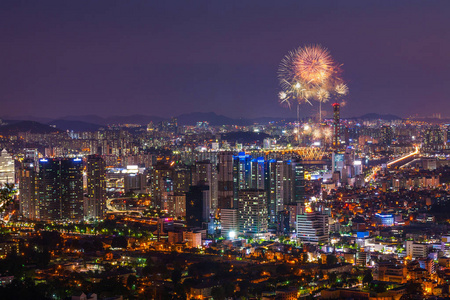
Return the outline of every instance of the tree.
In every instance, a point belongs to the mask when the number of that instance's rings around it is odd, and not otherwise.
[[[224,300],[225,298],[225,292],[223,287],[221,286],[216,286],[218,287],[213,287],[211,291],[211,296],[216,300]]]
[[[125,237],[121,236],[115,236],[112,241],[111,248],[122,248],[126,249],[128,245],[127,239]]]
[[[2,274],[6,274],[10,276],[12,275],[16,278],[21,278],[24,274],[24,269],[23,265],[25,262],[23,257],[22,256],[18,256],[15,247],[13,247],[12,251],[7,255],[5,259],[0,260],[0,273]]]
[[[229,281],[225,281],[222,286],[223,286],[224,291],[225,295],[225,297],[232,297],[234,295],[235,285]]]
[[[286,264],[281,264],[276,267],[276,271],[279,276],[281,276],[289,274],[291,270],[290,269]]]
[[[351,274],[348,272],[344,272],[340,274],[340,278],[343,283],[347,285],[349,284],[348,279],[350,278]]]
[[[373,281],[373,278],[371,270],[366,270],[363,278],[363,283],[364,285],[369,283]]]
[[[406,286],[406,294],[409,295],[422,295],[423,293],[422,285],[419,283],[414,282],[409,280]]]
[[[338,261],[335,255],[330,254],[326,256],[326,263],[328,266],[337,264]]]
[[[377,293],[382,293],[386,291],[387,289],[387,287],[385,283],[383,282],[379,282],[377,283],[372,285],[371,283],[371,290],[372,290]]]
[[[182,276],[181,270],[179,268],[175,268],[172,273],[171,277],[172,281],[175,284],[173,285],[177,285],[180,281]]]
[[[328,279],[329,277],[330,284],[334,284],[336,282],[337,276],[335,272],[332,272],[328,274]]]
[[[137,281],[137,277],[134,275],[129,275],[127,279],[127,287],[130,289],[134,289],[135,285],[136,287]]]
[[[110,297],[118,295],[126,295],[128,292],[127,288],[126,288],[120,280],[116,279],[107,279],[107,278],[100,281],[101,282],[95,284],[93,288],[98,294],[100,298]]]

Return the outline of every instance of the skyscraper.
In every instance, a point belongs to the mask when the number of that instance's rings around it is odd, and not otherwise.
[[[204,185],[199,185],[191,186],[189,191],[186,195],[186,222],[188,226],[195,227],[202,227],[203,223],[207,223],[209,220],[211,211],[210,210],[211,205],[210,202],[211,202],[209,186],[202,184]]]
[[[393,138],[393,130],[391,126],[382,126],[381,129],[381,144],[388,146],[389,146],[392,144]]]
[[[185,218],[186,214],[186,194],[184,193],[174,193],[168,196],[168,213],[175,218],[182,219],[180,218]]]
[[[333,148],[337,151],[340,147],[340,107],[339,103],[334,103],[332,104],[333,108]]]
[[[87,196],[85,208],[85,216],[89,218],[103,218],[106,207],[106,181],[105,166],[105,162],[101,156],[97,155],[89,155],[86,162],[87,184]]]
[[[442,130],[441,130],[439,126],[432,126],[425,131],[424,140],[424,147],[431,150],[440,150],[444,148],[444,134]]]
[[[35,163],[34,159],[25,159],[22,163],[19,172],[19,202],[20,212],[24,217],[28,219],[35,220],[39,219],[39,209],[37,195],[38,197],[37,188],[37,176]]]
[[[302,204],[304,203],[305,195],[305,182],[304,167],[299,159],[291,162],[292,172],[292,181],[293,179],[292,192],[293,202]]]
[[[227,208],[234,208],[233,193],[233,157],[232,152],[222,152],[218,154],[218,209]]]
[[[265,184],[267,195],[268,207],[268,211],[269,217],[272,222],[275,222],[277,215],[277,211],[283,209],[282,200],[281,201],[281,209],[278,208],[277,189],[277,176],[276,167],[277,167],[275,158],[267,161],[265,173]]]
[[[210,193],[211,197],[211,207],[212,211],[216,211],[218,207],[217,200],[218,195],[218,191],[217,186],[218,186],[217,173],[217,168],[208,160],[204,161],[196,162],[192,167],[192,185],[204,184],[209,186]]]
[[[266,162],[265,187],[266,192],[267,190],[268,209],[269,217],[271,222],[275,222],[279,212],[284,211],[284,204],[289,204],[292,200],[292,181],[291,162],[284,161],[280,159],[272,159]]]
[[[238,195],[240,190],[245,189],[249,189],[251,186],[251,163],[252,157],[244,152],[240,152],[237,156],[233,156],[233,186],[234,204],[236,207],[238,200]]]
[[[3,186],[3,184],[8,183],[14,184],[15,182],[15,168],[14,161],[11,155],[9,154],[8,153],[6,149],[3,149],[0,154],[0,185]]]
[[[181,164],[179,164],[175,166],[173,174],[174,178],[174,185],[173,190],[174,188],[174,193],[185,193],[189,191],[189,188],[191,184],[192,179],[191,178],[191,170],[189,166]]]
[[[83,187],[82,172],[83,164],[80,158],[71,159],[67,158],[47,158],[39,160],[39,181],[38,185],[39,193],[39,215],[40,220],[51,221],[74,220],[81,220],[83,217]]]
[[[173,170],[168,164],[160,163],[153,168],[152,175],[151,191],[152,193],[152,204],[158,208],[165,209],[167,205],[168,197],[169,194],[173,193]]]
[[[250,188],[255,189],[265,189],[265,185],[266,163],[264,157],[259,157],[256,159],[252,159],[251,162],[251,181]]]
[[[268,231],[268,218],[267,199],[267,195],[266,191],[262,190],[252,189],[239,190],[238,203],[238,217],[239,231],[242,233],[247,235],[260,236]]]

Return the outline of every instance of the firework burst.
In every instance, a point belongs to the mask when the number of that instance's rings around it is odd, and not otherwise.
[[[318,45],[311,45],[297,50],[297,54],[293,62],[294,66],[294,70],[297,77],[305,81],[310,82],[314,84],[320,84],[327,80],[335,72],[336,66],[328,50]]]
[[[348,89],[347,85],[343,84],[345,83],[340,83],[338,84],[337,84],[335,88],[335,92],[340,95],[346,95],[348,93]]]
[[[278,96],[280,104],[284,105],[282,106],[286,106],[290,108],[291,108],[291,104],[290,99],[291,99],[290,95],[289,95],[284,91],[280,91],[282,92],[279,92]]]
[[[323,128],[323,133],[325,137],[329,139],[330,138],[331,138],[333,133],[331,128],[330,127],[327,127]]]
[[[321,104],[328,101],[331,97],[338,98],[348,93],[348,87],[345,85],[340,77],[341,70],[339,65],[334,61],[327,49],[319,45],[312,45],[301,47],[288,53],[281,62],[278,72],[280,83],[282,90],[279,94],[279,100],[281,104],[286,105],[291,109],[291,104],[296,102],[298,111],[298,105],[306,103],[312,104],[310,100],[315,100],[319,102],[319,114],[321,122]]]
[[[320,129],[315,129],[317,130],[314,130],[312,134],[313,136],[313,138],[318,139],[320,139],[322,137],[322,133]]]
[[[316,96],[318,101],[321,102],[326,102],[328,101],[330,97],[330,94],[326,89],[322,88],[318,88]]]

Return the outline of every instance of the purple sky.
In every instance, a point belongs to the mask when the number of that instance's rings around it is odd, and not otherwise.
[[[139,114],[170,116],[193,111],[214,112],[233,117],[285,116],[295,117],[295,111],[280,107],[277,102],[278,85],[277,70],[280,60],[288,51],[305,44],[318,43],[328,48],[336,61],[343,64],[344,75],[350,90],[343,116],[356,116],[371,112],[396,114],[405,117],[414,114],[426,115],[438,112],[449,117],[450,101],[450,1],[348,1],[244,1],[148,1],[98,1],[38,1],[2,0],[0,4],[0,116],[30,115],[55,118],[67,115],[97,114],[101,116]],[[304,116],[313,112],[311,108],[302,106]]]

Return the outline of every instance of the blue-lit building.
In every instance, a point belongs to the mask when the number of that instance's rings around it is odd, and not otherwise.
[[[239,191],[249,189],[264,190],[266,193],[266,199],[268,215],[271,222],[276,223],[277,221],[278,213],[284,210],[284,205],[294,203],[303,204],[305,197],[305,181],[304,166],[300,160],[289,161],[272,159],[267,160],[263,157],[254,158],[243,151],[237,155],[233,156],[233,186],[235,206],[237,208],[238,197]]]
[[[394,215],[390,214],[383,214],[385,213],[380,214],[376,213],[375,216],[377,220],[381,225],[386,226],[392,226],[394,223]]]
[[[234,207],[237,207],[238,199],[238,194],[240,190],[247,189],[251,188],[251,175],[252,167],[251,165],[252,157],[244,152],[240,152],[237,156],[233,156],[233,187],[234,203]]]
[[[265,161],[264,157],[259,157],[256,159],[252,159],[251,162],[251,188],[254,189],[260,189],[264,190],[266,184],[265,179],[267,170],[266,169],[267,162]]]
[[[82,159],[78,158],[44,158],[39,161],[38,188],[39,214],[39,219],[46,221],[63,221],[70,220],[77,221],[83,219],[83,174],[82,176],[83,164]]]

